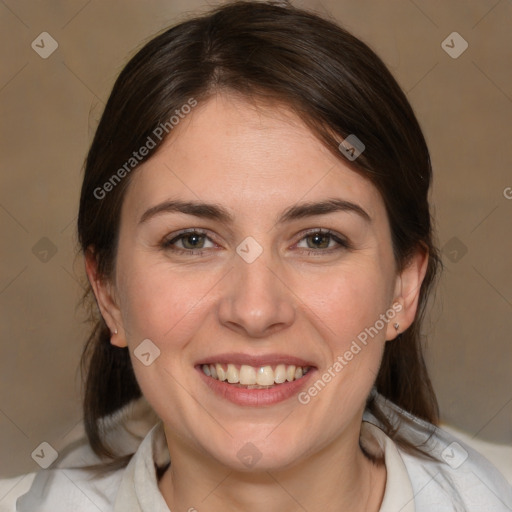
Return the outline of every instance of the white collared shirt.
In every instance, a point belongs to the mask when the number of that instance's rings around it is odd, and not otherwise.
[[[512,489],[501,475],[485,458],[450,434],[410,415],[379,395],[377,399],[381,408],[392,422],[400,421],[400,433],[416,444],[423,444],[424,449],[432,456],[432,460],[405,452],[379,428],[379,422],[366,410],[361,431],[362,439],[371,440],[379,446],[384,458],[387,475],[384,496],[379,512],[512,512]],[[108,475],[95,479],[91,478],[91,472],[85,470],[59,468],[40,471],[36,476],[29,491],[18,498],[16,512],[170,512],[158,486],[156,467],[163,467],[170,461],[162,422],[158,421],[146,435],[127,466]],[[0,501],[0,512],[13,512],[2,509]]]

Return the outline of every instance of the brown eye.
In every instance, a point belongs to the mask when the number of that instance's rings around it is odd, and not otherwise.
[[[349,243],[341,237],[329,231],[317,230],[309,231],[297,244],[297,248],[313,250],[311,252],[317,251],[320,252],[330,252],[333,250],[349,247]],[[302,245],[305,240],[306,245]]]
[[[194,253],[194,251],[203,249],[214,248],[215,245],[206,234],[195,230],[191,230],[189,231],[183,232],[173,237],[163,241],[161,244],[162,248],[178,252],[187,252]],[[210,242],[210,246],[206,244]]]
[[[308,247],[313,249],[317,249],[328,248],[330,242],[332,238],[329,234],[315,233],[304,238],[308,241]]]
[[[194,249],[203,248],[205,240],[205,235],[194,233],[190,234],[187,234],[180,237],[182,244],[185,249]]]

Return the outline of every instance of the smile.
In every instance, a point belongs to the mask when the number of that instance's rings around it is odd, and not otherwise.
[[[203,373],[207,376],[219,381],[224,382],[240,387],[245,387],[248,389],[265,389],[289,382],[295,381],[300,379],[310,371],[311,367],[307,366],[302,366],[279,364],[275,366],[266,365],[257,367],[244,364],[240,365],[232,363],[224,364],[217,363],[213,364],[203,364],[201,367]]]

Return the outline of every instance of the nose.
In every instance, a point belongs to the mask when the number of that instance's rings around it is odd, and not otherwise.
[[[293,324],[295,317],[294,297],[293,293],[286,285],[285,276],[279,273],[278,265],[273,265],[269,258],[265,257],[266,251],[264,251],[254,262],[248,263],[236,255],[234,267],[223,282],[223,288],[218,310],[219,321],[225,326],[241,334],[255,338],[262,338],[286,328]]]

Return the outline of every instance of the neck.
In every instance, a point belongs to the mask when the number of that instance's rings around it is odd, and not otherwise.
[[[302,509],[311,512],[332,512],[342,510],[378,512],[383,497],[386,479],[385,465],[375,465],[364,455],[359,446],[358,435],[338,440],[287,469],[245,472],[237,471],[220,464],[212,458],[206,459],[203,454],[191,449],[168,435],[166,431],[172,463],[159,482],[160,490],[171,511],[196,509],[202,512],[259,511],[263,508],[269,512],[295,512]]]

